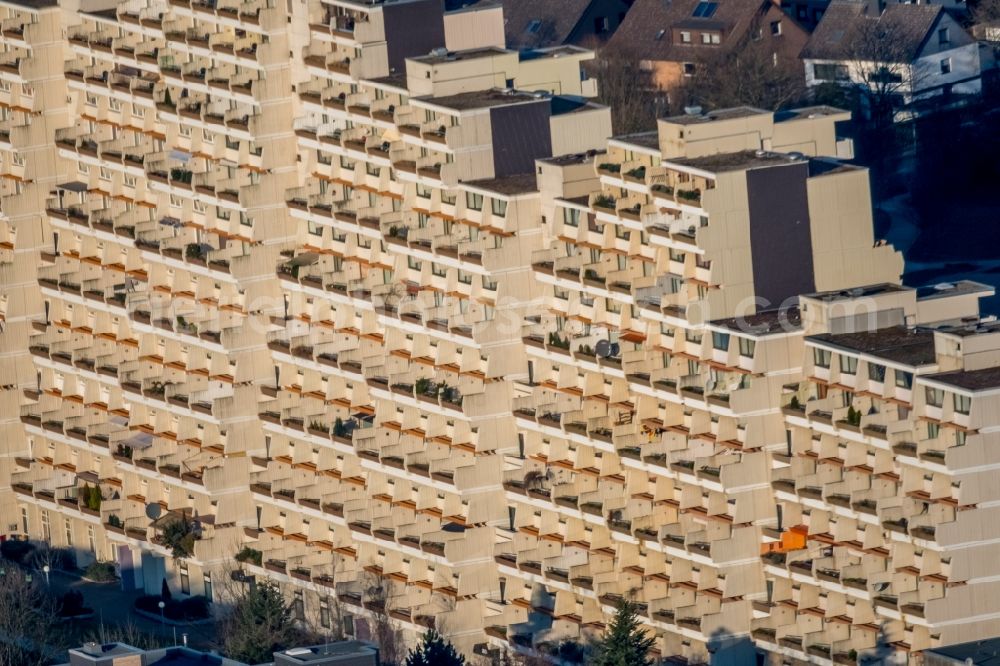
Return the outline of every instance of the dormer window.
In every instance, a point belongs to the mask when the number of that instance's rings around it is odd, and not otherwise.
[[[700,1],[696,6],[692,14],[693,17],[698,18],[711,18],[714,14],[717,8],[718,4],[717,2]]]
[[[691,42],[691,33],[688,31],[681,31],[680,36],[681,42],[686,44]]]

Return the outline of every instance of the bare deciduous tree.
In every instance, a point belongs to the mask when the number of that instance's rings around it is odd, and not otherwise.
[[[655,123],[658,112],[658,103],[661,93],[656,89],[650,72],[643,69],[640,58],[635,54],[628,51],[607,47],[598,50],[597,58],[587,67],[591,75],[597,79],[598,100],[611,108],[613,131],[617,134],[628,134],[655,129]]]
[[[968,3],[968,7],[975,23],[979,24],[1000,22],[1000,0],[977,0]]]
[[[387,666],[397,666],[403,662],[407,652],[401,630],[390,616],[394,587],[393,582],[371,573],[366,573],[361,578],[364,595],[364,605],[370,614],[372,638],[379,647],[380,661]]]
[[[702,105],[715,109],[746,105],[771,110],[777,110],[800,98],[805,90],[804,75],[800,61],[786,59],[776,56],[771,43],[766,40],[755,40],[748,37],[734,49],[719,53],[715,59],[702,63],[687,81],[678,97],[687,105]],[[748,34],[753,34],[758,31],[752,30]]]
[[[849,45],[849,66],[859,84],[858,91],[875,126],[879,127],[892,122],[896,109],[901,105],[904,94],[920,89],[922,75],[919,69],[913,65],[914,54],[912,48],[914,36],[910,34],[910,28],[902,22],[886,20],[884,15],[879,18],[860,18],[854,27]]]
[[[33,576],[17,567],[7,567],[0,579],[0,666],[41,666],[50,662],[61,654],[61,630],[59,620],[59,603],[38,579],[37,574]]]
[[[140,649],[152,649],[169,645],[172,641],[142,630],[130,620],[123,624],[107,625],[102,622],[97,628],[88,633],[85,637],[85,642],[91,641],[103,644],[117,642],[124,643]]]

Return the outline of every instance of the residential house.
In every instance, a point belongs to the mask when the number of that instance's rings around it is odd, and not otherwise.
[[[623,21],[631,3],[627,0],[531,0],[458,0],[447,5],[454,15],[464,10],[482,11],[488,7],[502,9],[504,32],[508,49],[527,50],[569,44],[595,46],[607,41]]]
[[[883,104],[899,116],[903,107],[909,107],[907,114],[924,112],[929,106],[936,109],[954,98],[978,95],[981,91],[981,74],[982,64],[979,45],[948,12],[939,6],[891,4],[879,13],[870,12],[864,2],[838,0],[830,5],[802,53],[807,85],[814,86],[832,83],[863,88],[869,106]]]
[[[771,47],[776,63],[795,61],[808,38],[807,32],[782,12],[779,6],[767,0],[734,0],[723,2],[712,0],[677,0],[671,3],[660,0],[637,0],[610,42],[611,46],[636,54],[646,68],[652,71],[655,84],[668,92],[676,89],[701,66],[714,62],[722,55],[743,47],[750,40],[763,40]]]

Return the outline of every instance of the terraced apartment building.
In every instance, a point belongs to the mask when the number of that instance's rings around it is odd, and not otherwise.
[[[1000,326],[979,317],[977,301],[990,290],[970,282],[924,291],[899,286],[902,257],[873,236],[867,171],[836,161],[852,152],[837,130],[849,115],[825,106],[773,114],[746,107],[660,120],[654,133],[611,138],[610,110],[591,101],[598,84],[580,73],[591,52],[572,47],[516,52],[506,49],[496,7],[445,12],[432,0],[0,2],[0,309],[2,313],[0,523],[7,538],[32,538],[119,564],[124,587],[214,597],[251,576],[281,582],[302,618],[325,632],[340,622],[357,634],[372,612],[386,611],[411,637],[434,625],[477,660],[503,649],[542,654],[600,633],[621,598],[635,599],[662,659],[698,664],[725,650],[764,649],[775,662],[847,663],[867,651],[889,648],[900,662],[926,648],[988,636],[996,612],[996,484],[991,482],[1000,382]]]

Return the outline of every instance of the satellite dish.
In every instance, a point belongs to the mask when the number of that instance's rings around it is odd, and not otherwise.
[[[155,520],[159,518],[163,509],[159,503],[154,502],[147,504],[145,511],[146,516],[151,520]]]
[[[620,345],[617,343],[610,343],[610,356],[614,357],[618,357],[620,354]]]
[[[607,340],[601,340],[597,341],[595,348],[595,352],[597,356],[601,358],[605,358],[609,356],[611,352],[611,343]]]

